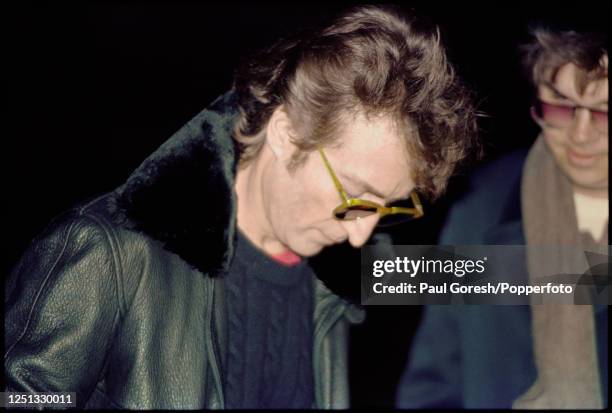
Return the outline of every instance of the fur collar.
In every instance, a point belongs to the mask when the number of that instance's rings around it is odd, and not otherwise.
[[[238,152],[231,136],[237,109],[234,95],[230,92],[220,97],[181,128],[144,161],[117,190],[112,212],[115,219],[127,228],[141,232],[161,242],[166,250],[175,253],[199,271],[213,275],[227,271],[234,249],[236,226],[236,196],[234,190],[234,183]]]

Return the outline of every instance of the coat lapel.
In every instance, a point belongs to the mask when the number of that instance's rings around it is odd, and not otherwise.
[[[515,181],[502,211],[499,224],[492,227],[483,235],[485,244],[490,245],[525,245],[525,241],[522,224],[521,203],[521,193],[520,189],[521,179],[520,175]],[[508,250],[508,255],[502,265],[506,268],[512,268],[516,271],[513,276],[513,282],[526,284],[528,281],[526,262],[526,257],[521,251],[519,255],[515,255],[516,250]]]
[[[525,245],[525,240],[522,225],[521,198],[521,173],[514,182],[506,203],[503,208],[501,216],[498,225],[492,226],[484,235],[484,243],[494,245]]]

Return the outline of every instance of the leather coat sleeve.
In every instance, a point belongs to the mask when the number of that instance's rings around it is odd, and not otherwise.
[[[76,392],[77,406],[81,406],[86,402],[103,372],[106,357],[119,320],[120,308],[118,295],[119,289],[118,259],[109,233],[101,221],[94,216],[73,215],[56,221],[40,236],[34,240],[15,267],[6,285],[5,308],[5,377],[8,391],[57,391]]]

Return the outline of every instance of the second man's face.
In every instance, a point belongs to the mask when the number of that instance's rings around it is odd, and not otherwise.
[[[560,68],[553,83],[542,82],[538,88],[538,94],[541,101],[554,105],[567,106],[582,106],[574,110],[573,120],[567,124],[561,126],[542,123],[544,137],[555,158],[556,162],[572,183],[576,191],[598,196],[607,196],[608,180],[608,137],[607,120],[604,127],[587,108],[607,112],[608,108],[608,79],[599,79],[588,83],[582,94],[578,91],[576,75],[579,69],[573,64],[569,63]]]

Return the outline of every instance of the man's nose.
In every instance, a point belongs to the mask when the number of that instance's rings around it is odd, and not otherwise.
[[[348,240],[353,247],[358,248],[365,244],[371,235],[379,220],[380,216],[379,214],[371,214],[373,215],[352,220],[343,221],[341,222],[348,234]]]
[[[571,141],[575,143],[582,143],[588,141],[590,138],[589,134],[592,134],[591,121],[591,114],[589,110],[585,108],[577,108],[575,111],[574,118],[569,132]]]

